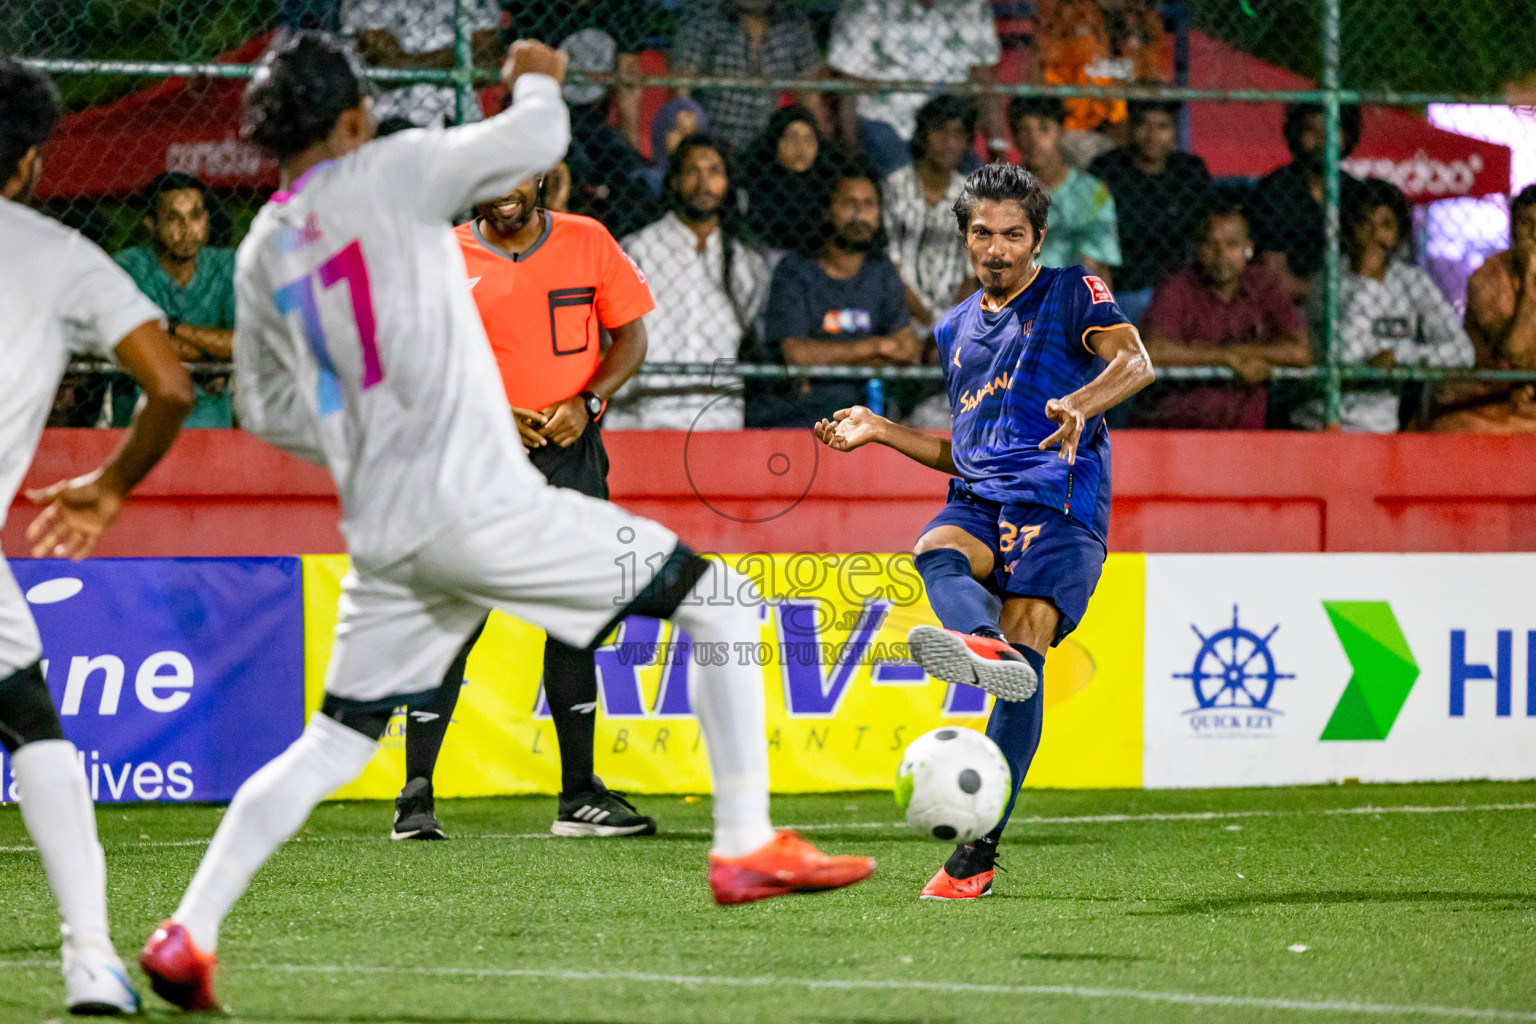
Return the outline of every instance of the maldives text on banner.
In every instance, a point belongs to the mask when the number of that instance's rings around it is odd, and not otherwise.
[[[702,658],[743,658],[760,667],[766,692],[772,786],[782,793],[890,788],[900,753],[914,737],[945,722],[984,727],[986,696],[968,688],[953,690],[921,673],[905,656],[904,637],[910,625],[935,622],[909,555],[807,554],[725,555],[768,596],[728,595],[755,603],[761,610],[760,642],[725,651],[699,651],[664,623],[638,618],[624,622],[615,641],[599,651],[598,773],[614,788],[639,792],[707,792],[709,772],[699,728],[689,712],[688,682]],[[1047,787],[1135,787],[1141,785],[1143,555],[1114,555],[1110,560],[1085,622],[1047,661],[1045,736],[1028,783]],[[543,635],[527,625],[497,614],[469,660],[465,688],[445,743],[434,787],[441,796],[558,791],[558,747],[540,689]],[[348,563],[342,555],[304,558],[307,707],[317,708],[332,641],[339,587]],[[396,714],[382,750],[360,780],[337,794],[343,798],[393,798],[403,781],[403,716]]]
[[[1411,781],[1536,778],[1536,590],[1536,555],[1527,554],[1326,555],[1158,555],[1146,559],[1145,784],[1150,787],[1280,785],[1341,781]]]
[[[67,737],[77,745],[95,800],[227,801],[245,779],[300,735],[303,719],[301,562],[296,558],[241,558],[237,559],[165,559],[19,560],[9,563],[40,628],[46,677]],[[5,800],[16,799],[14,776],[4,764]]]

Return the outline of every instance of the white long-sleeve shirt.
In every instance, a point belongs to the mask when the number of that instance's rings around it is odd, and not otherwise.
[[[762,256],[738,240],[733,241],[731,280],[734,300],[724,290],[724,238],[718,228],[709,236],[701,253],[696,234],[672,212],[622,240],[622,247],[645,275],[657,306],[646,318],[649,362],[722,363],[723,369],[709,376],[658,374],[642,370],[615,395],[603,422],[610,429],[730,430],[742,428],[744,412],[740,378],[723,367],[737,360],[746,327],[755,320],[767,296],[770,275]]]
[[[1425,272],[1404,262],[1391,261],[1382,281],[1346,272],[1340,278],[1339,321],[1336,339],[1342,365],[1362,365],[1384,352],[1391,352],[1398,366],[1472,367],[1476,354],[1456,312]],[[1347,430],[1389,433],[1399,429],[1398,393],[1388,390],[1350,391],[1341,396],[1341,425]],[[1316,281],[1309,312],[1317,337],[1321,337],[1323,306],[1321,281]],[[1314,403],[1298,411],[1297,424],[1311,427],[1321,423],[1321,404]]]
[[[525,75],[517,80],[512,107],[491,119],[458,128],[407,131],[370,143],[341,159],[317,165],[260,211],[236,256],[237,311],[234,346],[240,415],[247,429],[276,445],[329,468],[340,493],[344,533],[355,560],[383,564],[416,551],[456,518],[515,502],[542,483],[519,442],[450,223],[455,211],[511,191],[515,184],[558,163],[569,142],[569,118],[557,84],[546,75]]]

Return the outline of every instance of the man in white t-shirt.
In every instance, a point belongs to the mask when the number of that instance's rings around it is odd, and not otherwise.
[[[455,67],[455,0],[343,0],[340,12],[342,31],[355,35],[359,52],[370,65],[382,68],[447,71]],[[400,118],[422,128],[482,120],[478,96],[472,93],[462,120],[457,113],[455,88],[450,85],[415,84],[392,86],[386,83],[377,96],[375,114],[378,123]],[[501,56],[501,13],[494,0],[474,0],[468,5],[472,27],[471,46],[475,64],[494,66]]]
[[[26,473],[72,351],[115,359],[138,383],[146,395],[124,443],[102,468],[26,495],[45,508],[26,532],[35,557],[84,558],[117,516],[126,494],[167,452],[191,403],[192,385],[164,328],[163,314],[102,251],[75,232],[25,207],[41,171],[40,150],[59,115],[58,97],[46,76],[0,57],[0,239],[0,321],[6,328],[0,335],[0,525]],[[76,1014],[134,1013],[139,1004],[110,941],[106,909],[104,860],[79,751],[65,739],[41,668],[42,643],[21,591],[0,556],[0,738],[18,785],[23,820],[35,843],[61,908],[67,1006]]]
[[[665,185],[671,212],[622,240],[622,247],[646,275],[657,307],[648,317],[648,361],[719,365],[721,369],[702,375],[647,372],[645,366],[614,396],[604,424],[610,429],[738,430],[743,428],[745,409],[740,379],[727,368],[738,359],[766,298],[771,275],[763,258],[735,234],[729,216],[731,185],[724,143],[703,132],[683,138],[671,155]]]
[[[427,704],[455,655],[490,609],[502,610],[577,648],[592,649],[629,613],[671,619],[699,644],[730,652],[759,636],[757,608],[703,597],[750,592],[750,581],[693,553],[669,531],[606,502],[548,484],[524,453],[449,220],[454,211],[506,194],[519,182],[556,164],[569,143],[569,120],[559,89],[566,57],[536,42],[515,43],[502,74],[514,97],[509,109],[480,123],[446,130],[409,131],[375,141],[369,102],[346,52],[317,36],[282,38],[253,75],[243,106],[247,137],[279,160],[281,188],[257,216],[237,255],[235,361],[241,422],[257,436],[330,469],[339,492],[352,569],[345,581],[323,703],[299,739],[240,786],[175,914],[156,930],[139,957],[158,994],[186,1009],[217,1008],[211,982],[219,925],[265,860],[301,826],[319,801],[363,772],[395,708]],[[706,740],[714,783],[715,837],[708,878],[717,903],[734,903],[853,884],[874,871],[868,858],[828,856],[769,822],[764,699],[759,668],[726,658],[699,665],[689,692]]]
[[[827,65],[842,75],[871,82],[914,81],[992,86],[1001,48],[988,0],[850,0],[842,5],[833,24]],[[861,94],[855,104],[842,103],[839,127],[842,143],[853,152],[862,152],[882,177],[912,161],[909,149],[917,111],[931,96],[920,91]],[[991,156],[997,160],[1009,150],[1003,109],[996,94],[980,97]]]

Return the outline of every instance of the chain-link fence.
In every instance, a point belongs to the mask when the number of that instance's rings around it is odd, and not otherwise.
[[[541,185],[544,205],[600,219],[646,273],[658,307],[647,319],[649,362],[609,413],[611,427],[798,425],[838,406],[863,401],[922,426],[944,427],[949,414],[931,328],[976,285],[949,210],[964,174],[987,159],[1023,162],[1052,190],[1053,206],[1040,260],[1047,265],[1083,263],[1108,281],[1152,350],[1160,381],[1113,415],[1116,422],[1149,427],[1536,430],[1536,192],[1511,200],[1536,178],[1536,108],[1536,65],[1522,0],[807,0],[87,0],[69,4],[22,0],[0,11],[0,48],[53,73],[70,111],[48,148],[38,201],[103,245],[168,312],[200,386],[195,425],[229,424],[227,255],[276,183],[276,166],[237,138],[238,102],[252,64],[281,28],[323,29],[353,41],[377,80],[381,131],[478,119],[506,101],[494,72],[510,38],[536,37],[569,53],[573,142],[564,164]],[[58,425],[121,424],[133,406],[132,386],[102,368],[74,366],[54,410]],[[878,219],[856,199],[876,187]]]

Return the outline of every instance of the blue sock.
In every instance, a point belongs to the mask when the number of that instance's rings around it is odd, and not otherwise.
[[[924,582],[929,603],[945,628],[964,633],[972,633],[983,627],[996,631],[997,624],[989,605],[989,595],[984,585],[972,576],[969,560],[964,553],[952,548],[938,548],[916,555],[915,563]]]
[[[986,735],[998,744],[1012,772],[1012,792],[1001,820],[986,838],[995,843],[1000,837],[1015,805],[1019,790],[1040,743],[1043,717],[1043,670],[1046,656],[1022,645],[1011,644],[1035,670],[1040,679],[1040,687],[1032,698],[1021,702],[995,701],[986,729]]]

